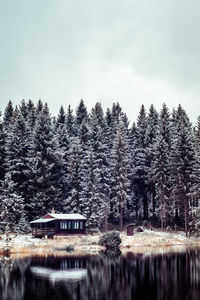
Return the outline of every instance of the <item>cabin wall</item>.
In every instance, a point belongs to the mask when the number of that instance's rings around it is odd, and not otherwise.
[[[52,220],[52,221],[45,223],[35,223],[31,224],[32,230],[32,234],[35,236],[54,235],[58,235],[63,236],[73,234],[85,234],[86,232],[86,220]],[[78,225],[79,228],[73,228],[73,222],[78,222],[79,226]],[[66,224],[66,228],[62,228],[61,224],[59,223],[64,222],[62,223]],[[70,222],[71,226],[70,227],[72,228],[68,228],[68,222]],[[82,223],[82,228],[80,228],[80,223],[81,221]]]

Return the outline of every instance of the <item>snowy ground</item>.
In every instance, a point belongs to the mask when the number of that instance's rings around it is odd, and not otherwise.
[[[38,239],[34,238],[30,235],[10,235],[10,240],[6,244],[6,236],[2,235],[0,237],[0,253],[9,248],[11,255],[30,255],[55,254],[59,255],[62,254],[66,254],[66,252],[61,250],[64,246],[70,245],[74,246],[74,254],[95,254],[103,248],[98,245],[99,235],[94,235],[70,236],[53,239]],[[195,246],[200,247],[200,238],[186,238],[183,232],[178,233],[164,232],[158,231],[156,232],[145,230],[145,232],[137,233],[133,236],[126,236],[125,232],[121,233],[122,242],[121,247],[121,251],[124,253],[128,252],[141,253],[157,253],[184,249],[187,246]]]

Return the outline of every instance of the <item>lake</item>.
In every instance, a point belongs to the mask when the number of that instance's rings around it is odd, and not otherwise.
[[[92,300],[141,300],[146,299],[151,300],[191,300],[200,300],[200,249],[188,249],[182,253],[174,252],[156,255],[149,255],[128,253],[124,256],[108,257],[104,252],[98,256],[73,256],[73,254],[62,257],[49,256],[43,257],[31,257],[22,259],[7,257],[0,257],[0,300],[59,300],[63,299],[68,300],[83,300],[87,299]]]

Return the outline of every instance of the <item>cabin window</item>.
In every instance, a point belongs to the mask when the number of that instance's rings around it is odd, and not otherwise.
[[[79,223],[80,222],[76,221],[74,223],[74,229],[79,229]]]
[[[61,230],[66,229],[70,230],[73,229],[71,230],[75,229],[75,230],[79,229],[83,229],[83,222],[81,221],[60,221],[60,229],[63,229]]]
[[[60,229],[67,229],[67,222],[65,222],[61,221],[60,224]]]
[[[71,230],[71,221],[69,221],[68,224],[68,230]]]

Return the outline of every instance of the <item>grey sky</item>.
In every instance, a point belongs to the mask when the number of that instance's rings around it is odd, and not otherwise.
[[[159,111],[163,101],[171,109],[181,103],[194,123],[200,112],[200,62],[200,0],[101,0],[0,0],[0,105],[3,110],[9,99],[15,104],[19,103],[21,99],[43,100],[48,102],[52,114],[56,114],[61,104],[66,108],[69,103],[75,108],[82,97],[89,109],[99,100],[104,107],[111,106],[114,101],[119,101],[131,121],[135,121],[142,102],[147,109],[152,102]]]

